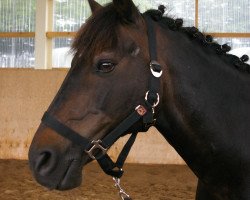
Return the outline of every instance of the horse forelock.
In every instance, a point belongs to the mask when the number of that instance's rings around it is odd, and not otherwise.
[[[104,50],[109,49],[113,49],[117,45],[118,41],[117,36],[117,32],[119,23],[120,23],[115,10],[113,4],[109,4],[96,12],[88,19],[86,23],[82,25],[77,34],[73,42],[72,47],[73,52],[80,58],[84,55],[84,57],[91,57],[95,54]]]

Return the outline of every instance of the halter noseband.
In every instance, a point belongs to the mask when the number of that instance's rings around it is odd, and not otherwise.
[[[145,95],[145,100],[142,104],[137,106],[133,112],[126,118],[112,131],[106,136],[102,139],[90,141],[90,140],[84,137],[59,121],[47,112],[46,111],[42,119],[42,123],[51,128],[59,134],[64,137],[68,139],[74,143],[83,147],[85,153],[87,153],[89,157],[97,161],[105,173],[113,177],[116,182],[116,186],[120,189],[120,195],[124,200],[123,196],[127,197],[126,193],[121,189],[119,183],[119,179],[123,174],[122,168],[130,150],[134,142],[139,131],[145,132],[149,127],[153,125],[155,121],[154,117],[155,109],[158,105],[160,100],[159,92],[160,86],[160,78],[162,74],[162,70],[161,65],[157,62],[156,39],[156,35],[153,21],[150,17],[146,16],[145,18],[147,25],[148,43],[149,47],[150,59],[149,67],[152,75],[151,74],[149,85],[149,89]],[[144,126],[143,130],[138,130],[132,134],[123,148],[115,164],[111,159],[107,153],[107,150],[133,125],[141,119],[143,119]]]

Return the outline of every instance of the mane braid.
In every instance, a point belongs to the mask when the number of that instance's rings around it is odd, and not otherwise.
[[[158,21],[165,26],[167,26],[170,30],[183,32],[192,40],[196,41],[198,40],[204,47],[208,47],[214,50],[215,53],[220,56],[228,62],[234,65],[239,71],[246,72],[250,73],[250,65],[246,63],[245,62],[249,59],[247,55],[244,55],[240,58],[234,55],[228,53],[231,49],[231,48],[228,44],[221,45],[216,42],[211,35],[205,35],[207,34],[201,32],[195,27],[183,27],[183,19],[174,19],[167,16],[163,16],[159,17],[159,10],[149,10],[144,13],[144,15],[149,15],[150,17],[156,21]]]

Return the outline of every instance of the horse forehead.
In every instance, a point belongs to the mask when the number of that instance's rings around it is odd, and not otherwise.
[[[132,25],[130,26],[121,26],[118,30],[118,37],[121,41],[128,42],[132,43],[132,42],[136,44],[144,44],[147,40],[147,36],[146,31],[139,26]]]

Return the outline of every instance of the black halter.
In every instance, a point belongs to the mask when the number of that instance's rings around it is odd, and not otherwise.
[[[146,93],[145,100],[142,104],[137,106],[133,112],[126,118],[112,131],[108,135],[101,139],[92,141],[84,137],[59,121],[47,112],[46,111],[42,119],[42,123],[51,128],[59,134],[68,139],[74,143],[83,147],[84,151],[88,154],[90,158],[97,160],[99,164],[105,173],[111,176],[116,178],[120,178],[123,174],[122,168],[124,163],[133,144],[139,131],[146,131],[149,127],[153,125],[155,121],[154,116],[155,108],[159,103],[160,98],[159,96],[160,82],[159,78],[161,77],[162,73],[161,65],[157,62],[156,39],[156,35],[155,31],[154,24],[151,18],[146,16],[145,18],[147,23],[148,33],[148,38],[150,58],[151,60],[149,64],[150,70],[152,74],[150,80],[149,85],[149,89]],[[136,132],[132,133],[129,139],[123,148],[115,164],[108,155],[107,150],[133,125],[142,118],[145,129],[143,130],[137,130]]]

